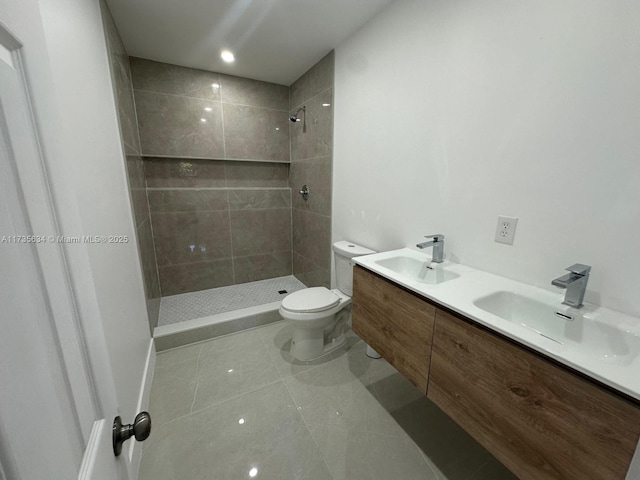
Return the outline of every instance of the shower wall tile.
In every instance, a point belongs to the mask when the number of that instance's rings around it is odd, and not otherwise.
[[[335,55],[333,50],[332,50],[290,86],[290,109],[298,108],[311,98],[322,91],[334,85],[334,69]]]
[[[149,218],[149,207],[144,176],[144,168],[142,159],[139,154],[129,154],[125,156],[129,188],[136,227],[139,228],[142,223]]]
[[[331,216],[332,176],[332,164],[330,155],[318,158],[301,161],[292,162],[290,166],[290,184],[293,194],[292,202],[293,208],[295,208],[327,216]],[[301,195],[297,193],[305,183],[308,186],[311,193],[305,201]]]
[[[220,75],[217,73],[158,62],[130,56],[130,63],[134,90],[138,90],[199,98],[216,101],[220,101]]]
[[[149,157],[144,160],[145,168],[144,168],[147,186],[150,188],[157,187],[225,187],[225,162],[212,160],[186,160],[171,158],[153,158]]]
[[[242,105],[246,105],[278,110],[285,111],[289,111],[289,87],[240,77],[220,74],[221,98],[222,102]]]
[[[330,270],[331,264],[331,218],[297,209],[293,209],[292,213],[293,227],[293,251],[304,257],[322,269]]]
[[[284,163],[243,162],[226,162],[225,167],[226,185],[230,187],[288,187],[289,165]]]
[[[207,261],[187,264],[159,266],[159,272],[162,295],[166,296],[225,286],[233,284],[233,266],[231,258],[226,258],[221,260]]]
[[[150,211],[153,213],[185,212],[225,210],[229,210],[228,192],[223,189],[210,189],[190,188],[188,189],[149,189],[148,194]]]
[[[104,2],[100,5],[103,10],[103,18],[105,25],[106,38],[110,55],[110,64],[120,127],[123,143],[135,153],[140,153],[140,148],[137,127],[132,87],[131,86],[131,73],[127,54],[123,43],[121,39],[116,26],[106,4]]]
[[[268,253],[291,250],[291,210],[286,209],[235,210],[230,212],[231,233],[234,256],[243,256],[261,253]]]
[[[295,276],[308,286],[330,286],[331,276],[331,228],[333,112],[334,53],[332,51],[290,86],[290,104],[292,112],[305,104],[307,129],[304,133],[301,123],[290,125],[291,159],[289,184],[292,190],[293,271]],[[306,201],[297,193],[304,184],[309,185],[310,195]]]
[[[144,177],[152,238],[162,294],[167,295],[292,274],[292,252],[291,191],[289,187],[289,166],[290,156],[289,87],[161,63],[132,57],[130,63],[140,138],[140,151],[144,158]]]
[[[142,154],[185,157],[224,158],[224,146],[222,126],[222,111],[220,102],[184,96],[169,95],[160,93],[136,90],[135,97]]]
[[[231,257],[230,229],[228,211],[212,211],[210,212],[159,213],[151,213],[157,262],[159,266],[188,263],[201,262],[209,260]]]
[[[243,210],[273,208],[291,208],[291,189],[287,188],[279,188],[277,189],[234,189],[228,190],[229,196],[229,206],[231,210]]]
[[[293,253],[293,274],[303,283],[308,287],[323,286],[330,289],[331,278],[331,274],[330,270],[321,268],[306,258],[297,253]]]
[[[310,158],[332,155],[333,137],[333,89],[329,88],[306,102],[306,123],[307,127],[306,132],[303,132],[303,126],[301,122],[291,123],[290,127],[291,147],[291,157],[292,161]]]
[[[100,3],[105,29],[107,48],[109,54],[111,75],[125,160],[132,211],[136,227],[134,240],[137,242],[150,330],[153,331],[158,322],[159,313],[160,291],[149,212],[143,163],[140,146],[130,68],[127,54],[106,2],[102,0]]]
[[[256,107],[223,103],[224,135],[226,158],[231,159],[241,159],[278,161],[289,162],[289,118],[288,111],[272,110]]]
[[[137,233],[138,241],[147,301],[147,308],[151,330],[157,326],[158,320],[160,298],[161,294],[155,255],[153,236],[150,219],[148,215],[138,228]]]
[[[292,257],[290,249],[286,251],[240,257],[234,257],[234,275],[236,284],[250,282],[289,275],[292,273]]]

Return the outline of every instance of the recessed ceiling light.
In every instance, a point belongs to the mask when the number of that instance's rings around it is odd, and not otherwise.
[[[201,118],[200,120],[202,123],[206,123],[207,120],[205,118]]]
[[[212,86],[213,89],[219,89],[220,87],[221,86],[217,83],[213,83]]]
[[[212,111],[212,107],[205,107],[204,110],[208,112],[211,112]]]
[[[327,107],[331,105],[328,103],[323,103],[322,105],[323,107]]]
[[[223,50],[221,53],[221,56],[222,60],[228,63],[230,63],[234,62],[235,58],[233,53],[231,51],[227,50]]]

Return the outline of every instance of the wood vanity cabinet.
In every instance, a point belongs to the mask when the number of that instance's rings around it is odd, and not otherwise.
[[[414,294],[400,288],[394,284],[357,265],[354,269],[354,281],[352,315],[352,329],[369,345],[379,353],[404,376],[422,391],[426,393],[435,311],[435,307]]]
[[[639,406],[509,341],[437,308],[428,391],[429,398],[522,480],[624,480],[640,434],[640,410]]]
[[[603,387],[598,384],[460,316],[436,307],[428,301],[357,265],[354,269],[353,330],[465,430],[522,480],[624,480],[640,436],[640,405]]]

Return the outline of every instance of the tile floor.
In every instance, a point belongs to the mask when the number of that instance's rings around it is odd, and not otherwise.
[[[288,353],[291,331],[285,322],[272,324],[158,354],[149,410],[153,421],[152,435],[144,444],[140,480],[260,479],[269,480],[319,479],[334,480],[382,479],[406,480],[514,480],[514,476],[383,360],[372,360],[365,356],[365,344],[350,332],[345,348],[314,362],[295,362]]]
[[[290,293],[307,287],[295,277],[291,275],[281,277],[235,285],[163,297],[161,301],[158,325],[162,326],[260,305],[281,301],[284,295],[277,292],[281,290],[286,290]]]

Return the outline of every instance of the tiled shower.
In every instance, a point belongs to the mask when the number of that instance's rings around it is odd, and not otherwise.
[[[182,67],[128,56],[111,19],[105,15],[123,144],[127,157],[127,169],[151,329],[157,327],[161,297],[293,275],[307,286],[330,286],[331,188],[333,125],[333,52],[328,54],[289,87],[228,75]],[[306,109],[306,133],[300,123],[291,123],[288,116],[304,105]],[[298,192],[304,183],[310,186],[311,194],[306,202]]]

